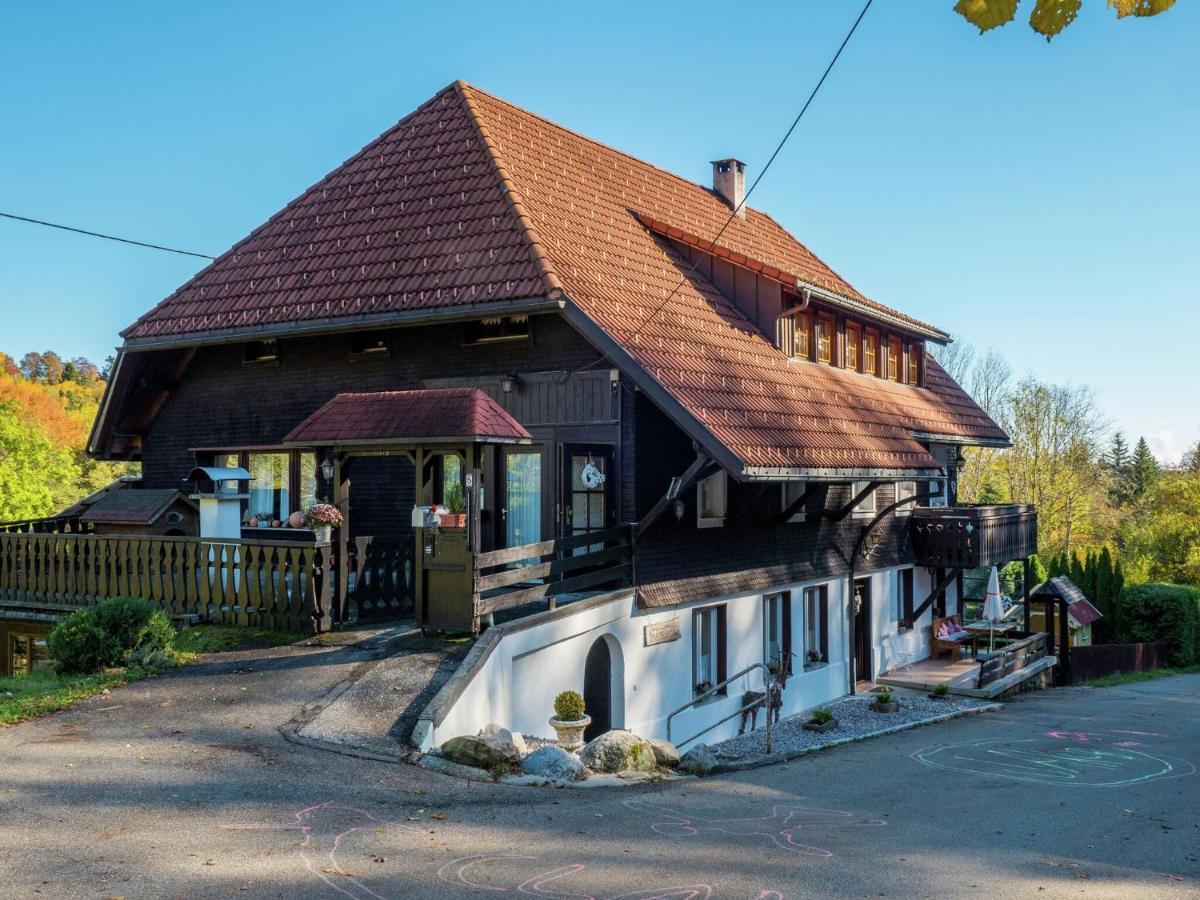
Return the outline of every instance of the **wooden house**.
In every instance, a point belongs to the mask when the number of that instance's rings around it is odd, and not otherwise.
[[[715,161],[711,186],[695,184],[568,130],[458,81],[447,87],[309,189],[127,329],[89,449],[97,458],[141,461],[143,490],[174,490],[195,466],[242,467],[252,475],[243,509],[243,538],[285,534],[313,541],[294,516],[318,500],[338,505],[346,521],[334,534],[334,618],[414,614],[426,627],[478,632],[507,619],[477,649],[482,658],[421,733],[425,745],[494,721],[545,734],[552,696],[563,688],[583,689],[597,727],[626,727],[651,735],[720,737],[735,725],[720,722],[771,665],[788,669],[787,711],[825,703],[889,668],[896,648],[924,656],[932,614],[954,609],[957,571],[1028,556],[1036,541],[1036,513],[1028,507],[957,508],[955,476],[963,446],[1006,446],[1007,436],[929,354],[948,334],[860,293],[764,212],[744,207],[745,165],[734,158]]]

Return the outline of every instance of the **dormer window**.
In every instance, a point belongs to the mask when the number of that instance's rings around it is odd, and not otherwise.
[[[793,357],[807,360],[812,358],[812,317],[810,312],[805,311],[794,315]]]
[[[854,371],[862,371],[860,357],[861,359],[862,327],[856,323],[846,323],[845,367]]]
[[[891,336],[888,340],[887,345],[886,368],[886,379],[896,381],[900,379],[900,360],[902,349],[901,341],[899,337]]]
[[[866,338],[864,344],[864,367],[863,371],[867,374],[878,376],[879,372],[879,336],[878,332],[872,329],[868,329],[866,333]]]
[[[906,350],[906,383],[913,385],[920,385],[920,361],[922,344],[912,342],[907,345]]]
[[[832,317],[820,313],[817,317],[817,361],[824,364],[832,364],[833,356],[833,345],[834,323]]]

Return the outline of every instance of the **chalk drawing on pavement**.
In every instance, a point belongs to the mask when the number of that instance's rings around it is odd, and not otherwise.
[[[821,807],[774,804],[768,814],[756,817],[713,819],[640,800],[627,800],[624,805],[632,810],[644,813],[652,820],[651,829],[663,837],[688,838],[703,836],[709,838],[754,838],[784,850],[813,857],[830,858],[834,851],[809,841],[827,842],[825,833],[835,829],[885,826],[886,822],[880,819],[863,819],[848,811]]]

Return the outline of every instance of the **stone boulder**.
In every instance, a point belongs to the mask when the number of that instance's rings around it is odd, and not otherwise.
[[[519,762],[519,754],[507,752],[480,736],[458,736],[450,739],[440,746],[443,757],[457,763],[489,770],[504,765],[512,766]]]
[[[528,752],[527,746],[520,732],[514,732],[495,723],[490,723],[477,735],[485,740],[488,744],[511,758],[518,759]]]
[[[701,776],[710,774],[719,763],[715,755],[706,744],[699,744],[682,756],[678,767],[679,771],[689,774]]]
[[[615,773],[625,771],[654,771],[656,767],[654,748],[649,742],[627,731],[615,730],[602,734],[586,744],[580,753],[581,760],[589,769],[604,773]]]
[[[563,782],[577,782],[585,779],[588,773],[583,763],[574,755],[554,745],[546,745],[532,752],[522,760],[522,767],[525,773]]]
[[[656,762],[658,766],[672,769],[677,768],[680,762],[680,755],[678,750],[671,742],[661,739],[650,739],[649,742],[653,749]]]

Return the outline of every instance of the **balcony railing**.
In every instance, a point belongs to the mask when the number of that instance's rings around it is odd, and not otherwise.
[[[963,569],[997,566],[1032,555],[1037,549],[1037,513],[1033,505],[1001,505],[940,507],[923,507],[913,510],[911,520],[912,540],[918,563],[925,566]]]

